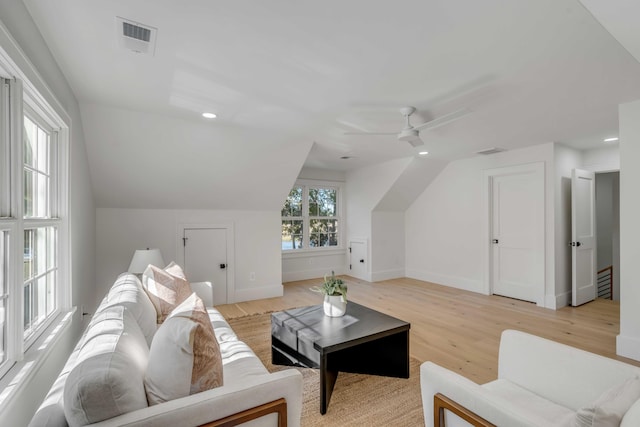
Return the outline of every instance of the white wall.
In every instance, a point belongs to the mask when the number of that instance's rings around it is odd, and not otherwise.
[[[372,222],[371,259],[371,281],[377,281],[386,280],[405,276],[404,264],[405,262],[405,225],[404,212],[384,212],[374,211],[371,218]]]
[[[232,223],[235,231],[235,265],[229,265],[229,269],[233,269],[235,281],[235,296],[228,296],[237,302],[247,300],[281,296],[282,292],[280,216],[280,211],[221,211],[199,210],[125,209],[97,208],[97,247],[96,256],[99,261],[97,267],[97,298],[101,299],[118,275],[127,270],[135,249],[159,248],[166,263],[179,258],[178,251],[182,249],[178,229],[180,225],[199,224],[219,224]],[[250,272],[255,272],[255,280],[250,280]]]
[[[640,288],[638,284],[640,276],[640,246],[638,242],[640,238],[640,197],[638,197],[638,185],[640,181],[640,100],[625,104],[621,104],[619,108],[620,152],[620,333],[617,338],[617,354],[635,359],[640,360],[640,302]]]
[[[405,220],[406,258],[406,276],[482,293],[485,267],[483,259],[486,246],[482,234],[484,213],[482,209],[482,170],[545,161],[545,197],[546,209],[545,226],[547,237],[546,241],[545,278],[548,287],[554,289],[554,272],[547,267],[553,259],[554,247],[553,233],[554,225],[554,214],[553,185],[555,174],[552,165],[554,145],[550,143],[518,150],[504,152],[489,156],[481,156],[455,161],[449,164],[422,194],[416,200],[406,212]]]
[[[354,239],[365,239],[369,242],[367,255],[365,261],[367,272],[364,280],[372,281],[372,243],[372,212],[376,206],[398,178],[411,162],[413,158],[405,158],[390,161],[375,165],[358,169],[347,173],[346,178],[346,195],[347,241]]]
[[[620,170],[620,149],[619,144],[615,143],[614,144],[595,149],[588,150],[583,152],[583,160],[581,168],[584,169],[595,172],[608,172]]]
[[[17,0],[3,0],[0,4],[0,19],[3,26],[9,31],[10,36],[0,29],[0,44],[12,59],[38,88],[41,93],[55,109],[65,112],[71,118],[70,129],[70,213],[72,305],[79,307],[83,305],[91,307],[95,300],[95,273],[94,268],[95,252],[95,208],[85,146],[85,137],[76,99],[68,84],[21,1]],[[11,425],[26,425],[39,405],[75,344],[83,327],[77,311],[72,325],[56,344],[39,370],[35,379],[23,385],[9,403],[5,414],[0,414],[0,419],[8,421],[7,414],[11,414]],[[30,63],[37,71],[32,73]],[[12,44],[16,41],[18,48]]]

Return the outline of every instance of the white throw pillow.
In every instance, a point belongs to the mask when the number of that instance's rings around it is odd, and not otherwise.
[[[76,364],[69,374],[65,383],[63,399],[65,416],[70,426],[81,426],[94,423],[148,406],[143,383],[149,352],[146,340],[134,318],[122,305],[106,308],[94,316],[88,328],[78,355]]]
[[[577,427],[616,427],[620,426],[621,420],[629,409],[640,397],[640,378],[635,376],[618,385],[613,387],[606,391],[590,405],[577,411],[574,425]]]
[[[171,313],[157,331],[151,346],[148,366],[144,381],[149,406],[217,387],[223,385],[223,370],[220,350],[208,315],[201,299],[194,293]]]

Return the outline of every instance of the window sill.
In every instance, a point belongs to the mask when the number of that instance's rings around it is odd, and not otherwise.
[[[282,259],[294,258],[311,257],[320,256],[343,255],[347,252],[345,248],[319,248],[315,249],[303,249],[282,251]]]
[[[59,314],[57,317],[31,346],[24,355],[24,359],[15,363],[9,370],[0,380],[0,413],[1,415],[16,395],[20,393],[25,386],[30,383],[60,339],[70,327],[76,307],[64,312]]]

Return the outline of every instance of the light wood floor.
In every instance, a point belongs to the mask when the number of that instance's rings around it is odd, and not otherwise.
[[[619,329],[619,303],[600,299],[576,308],[565,307],[556,311],[538,307],[534,304],[497,296],[488,296],[407,278],[372,283],[342,276],[349,287],[348,299],[411,323],[410,344],[411,355],[421,361],[429,360],[457,372],[478,383],[490,381],[497,377],[497,359],[500,333],[506,329],[517,329],[640,366],[638,362],[615,355],[615,342]],[[320,283],[321,279],[284,283],[284,297],[217,306],[221,313],[228,318],[317,304],[321,302],[321,295],[310,291],[309,287]]]

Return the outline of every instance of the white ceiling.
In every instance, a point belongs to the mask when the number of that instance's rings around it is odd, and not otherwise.
[[[295,143],[303,147],[289,161],[294,179],[303,163],[310,167],[346,170],[392,159],[416,155],[417,150],[391,136],[346,136],[343,132],[360,130],[394,132],[404,125],[397,109],[405,104],[419,107],[413,124],[465,107],[472,113],[448,125],[420,133],[432,158],[440,162],[468,156],[481,149],[492,147],[517,148],[556,140],[580,148],[598,147],[604,137],[617,134],[617,104],[640,98],[640,65],[578,0],[350,0],[313,2],[282,0],[239,0],[221,3],[208,0],[23,0],[80,102],[91,170],[100,206],[130,205],[136,193],[131,193],[127,202],[109,195],[109,176],[125,156],[129,165],[141,164],[152,149],[168,158],[177,147],[192,151],[181,155],[182,164],[193,163],[221,180],[237,180],[237,175],[215,175],[226,166],[246,156],[239,168],[257,164],[270,151],[273,158],[284,157]],[[116,22],[118,16],[158,28],[155,56],[139,55],[118,46]],[[204,110],[218,113],[218,119],[207,122],[198,115]],[[143,131],[157,126],[163,137]],[[195,134],[202,142],[180,140]],[[141,177],[124,172],[123,181]],[[189,171],[177,166],[177,177]],[[202,179],[204,173],[194,174],[192,180]],[[254,166],[244,173],[260,173]]]

